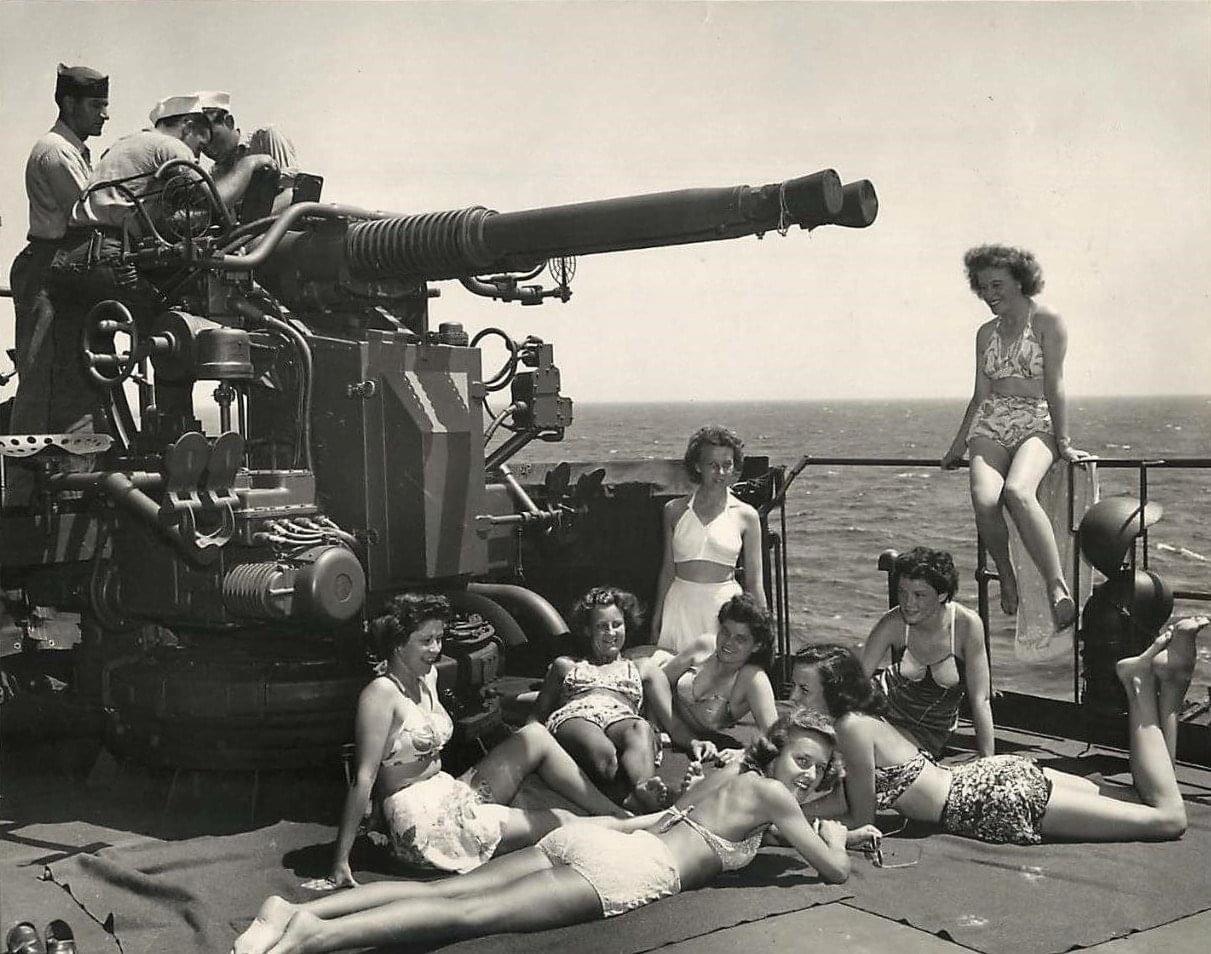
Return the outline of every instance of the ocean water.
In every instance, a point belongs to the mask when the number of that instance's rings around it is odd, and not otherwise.
[[[786,504],[791,625],[795,640],[861,642],[886,606],[886,577],[876,569],[877,554],[889,547],[901,550],[920,544],[952,551],[961,575],[959,599],[975,608],[976,534],[968,495],[966,470],[944,472],[935,467],[811,466],[792,485]],[[784,403],[577,404],[574,423],[560,444],[535,443],[525,454],[532,461],[680,458],[690,432],[705,423],[725,424],[740,433],[749,453],[770,456],[772,463],[791,465],[805,454],[822,457],[940,458],[953,437],[966,402],[953,400],[913,401],[820,401]],[[1183,458],[1211,456],[1211,397],[1070,399],[1071,431],[1077,446],[1103,457]],[[1150,567],[1176,589],[1211,591],[1211,470],[1153,470],[1148,477],[1149,499],[1164,504],[1164,519],[1150,531]],[[1014,658],[1012,620],[999,612],[995,583],[990,588],[994,687],[1071,699],[1073,678],[1070,656],[1039,664],[1025,664]],[[1101,495],[1138,492],[1138,471],[1100,468]],[[1211,681],[1211,646],[1203,645],[1193,695],[1204,696]],[[1211,611],[1207,604],[1178,601],[1175,616]]]

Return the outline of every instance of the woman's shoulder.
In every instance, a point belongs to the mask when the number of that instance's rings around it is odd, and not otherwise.
[[[986,342],[991,336],[998,326],[998,318],[992,318],[980,325],[977,331],[977,342]]]
[[[976,639],[982,646],[984,639],[984,629],[982,621],[977,612],[962,604],[953,601],[955,620],[955,631],[957,639],[961,640],[966,643]]]
[[[689,507],[693,494],[674,498],[666,503],[663,509],[666,517],[676,518],[683,514]]]
[[[1064,324],[1063,319],[1058,312],[1046,305],[1036,305],[1032,318],[1032,322],[1035,328],[1045,333],[1063,328]]]
[[[898,607],[893,607],[885,611],[872,628],[870,636],[889,636],[893,638],[903,635],[905,623]]]
[[[751,505],[741,500],[729,490],[727,500],[727,506],[739,514],[746,520],[759,521],[759,516],[756,509]]]

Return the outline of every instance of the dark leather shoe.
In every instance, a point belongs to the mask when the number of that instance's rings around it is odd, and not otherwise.
[[[9,930],[6,940],[6,949],[9,954],[46,954],[42,939],[34,925],[29,922],[20,922]]]
[[[61,919],[56,919],[48,923],[45,930],[45,946],[46,954],[76,954],[76,949],[74,935],[69,925]]]

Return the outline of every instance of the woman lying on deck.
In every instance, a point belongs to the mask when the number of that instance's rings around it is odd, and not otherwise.
[[[436,669],[450,607],[445,597],[431,594],[403,594],[393,601],[391,611],[373,623],[387,671],[367,685],[359,699],[356,718],[356,775],[347,795],[341,818],[330,881],[336,886],[355,885],[348,859],[361,822],[374,796],[388,829],[394,855],[411,864],[459,873],[474,869],[496,854],[531,845],[558,825],[579,816],[562,810],[527,811],[506,807],[526,777],[535,772],[553,789],[590,813],[621,818],[630,816],[600,792],[541,724],[527,725],[504,741],[459,780],[441,771],[441,750],[452,736],[453,722],[438,698]]]
[[[679,892],[704,886],[722,872],[741,869],[751,861],[766,829],[773,826],[827,882],[840,883],[848,877],[847,841],[852,847],[876,844],[880,835],[872,826],[850,833],[838,822],[807,823],[799,804],[836,785],[838,773],[831,727],[818,714],[800,710],[779,720],[767,735],[753,743],[743,763],[733,764],[693,787],[693,803],[662,814],[612,823],[617,830],[593,824],[572,824],[552,831],[534,847],[491,861],[472,873],[429,883],[387,882],[359,887],[298,905],[271,896],[251,926],[236,941],[233,954],[293,954],[402,943],[431,943],[503,932],[533,931],[610,917]]]
[[[729,750],[739,757],[742,744],[724,733],[751,713],[759,732],[767,732],[777,718],[775,696],[767,672],[772,659],[773,635],[769,614],[747,593],[733,596],[718,612],[716,631],[699,637],[657,671],[657,677],[647,684],[651,713],[668,732],[674,743],[689,752],[696,763],[711,759],[718,750]]]
[[[1116,668],[1127,694],[1131,771],[1142,805],[1101,795],[1096,784],[1084,778],[1038,767],[1032,760],[1015,754],[979,758],[950,769],[936,764],[881,717],[887,702],[867,679],[856,656],[842,646],[811,646],[795,657],[793,702],[825,711],[834,718],[838,747],[846,766],[845,792],[851,825],[873,822],[877,810],[894,809],[910,819],[940,825],[946,832],[994,843],[1036,844],[1044,840],[1105,841],[1168,840],[1180,838],[1187,826],[1186,813],[1162,727],[1182,699],[1193,673],[1196,634],[1209,623],[1206,617],[1182,620],[1164,632],[1140,655],[1119,660]]]
[[[544,725],[602,789],[640,810],[651,811],[666,807],[673,799],[656,773],[660,750],[660,736],[640,713],[644,700],[644,687],[660,678],[659,668],[651,658],[632,660],[621,656],[627,638],[640,624],[640,604],[635,596],[612,586],[593,587],[577,601],[571,615],[570,629],[582,646],[577,656],[558,656],[549,668],[530,719]]]

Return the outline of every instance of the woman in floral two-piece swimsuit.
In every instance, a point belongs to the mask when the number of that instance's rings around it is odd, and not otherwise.
[[[1006,507],[1045,583],[1056,629],[1064,629],[1075,621],[1075,605],[1062,573],[1057,545],[1049,517],[1036,497],[1039,485],[1057,457],[1074,462],[1090,457],[1073,446],[1069,434],[1063,371],[1067,342],[1066,328],[1060,315],[1035,304],[1033,298],[1043,287],[1042,269],[1030,251],[988,244],[969,250],[964,257],[970,286],[996,316],[977,331],[975,389],[953,443],[941,461],[944,469],[957,467],[966,449],[970,451],[970,488],[977,526],[998,571],[1001,607],[1009,616],[1017,612],[1018,586],[1010,555],[1008,530],[1001,506]]]

